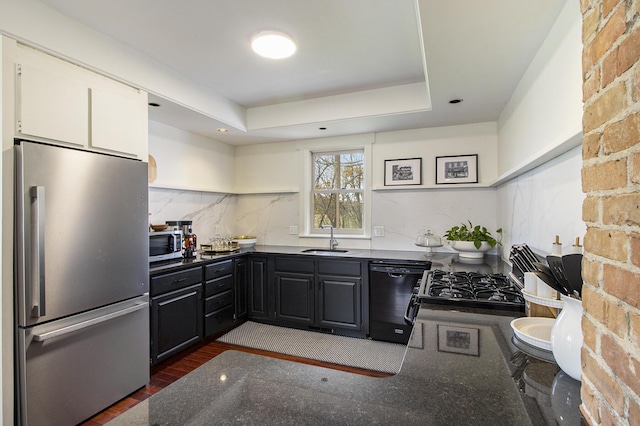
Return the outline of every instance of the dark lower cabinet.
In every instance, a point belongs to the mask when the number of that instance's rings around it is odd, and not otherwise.
[[[155,364],[184,349],[203,338],[203,325],[202,284],[198,283],[181,289],[162,294],[151,299],[151,365]]]
[[[233,325],[235,312],[234,281],[234,267],[233,260],[227,260],[204,266],[205,285],[204,322],[204,333],[205,337],[211,336],[219,333],[229,328]]]
[[[152,274],[150,278],[150,304],[151,365],[156,364],[206,337],[222,333],[248,319],[287,326],[331,332],[358,337],[364,337],[366,326],[366,312],[363,316],[363,269],[361,261],[341,259],[318,259],[310,256],[250,254],[246,256],[214,262],[178,271]]]
[[[319,285],[318,294],[319,298],[318,303],[318,323],[321,327],[360,330],[362,323],[362,308],[361,304],[362,296],[362,279],[354,277],[346,277],[318,276]]]
[[[282,321],[304,325],[315,325],[315,316],[314,275],[310,274],[298,274],[282,272],[275,272],[275,321]]]
[[[247,274],[248,288],[248,317],[251,319],[268,319],[268,277],[267,272],[268,258],[265,256],[252,256],[248,258]]]
[[[362,261],[348,260],[328,260],[297,256],[277,256],[274,260],[273,286],[275,314],[272,321],[279,325],[289,326],[362,337],[365,332],[362,318],[363,294]]]
[[[234,259],[235,301],[234,299],[235,307],[235,316],[234,318],[235,322],[240,322],[246,320],[248,315],[248,305],[247,301],[248,293],[248,273],[247,266],[248,264],[246,258]]]

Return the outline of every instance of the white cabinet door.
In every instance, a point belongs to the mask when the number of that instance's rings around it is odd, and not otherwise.
[[[139,158],[146,161],[147,157],[147,110],[146,97],[136,93],[130,97],[126,97],[111,91],[91,88],[91,140],[90,144],[92,148],[126,154]]]
[[[34,66],[22,64],[19,68],[18,126],[19,134],[57,140],[79,145],[86,146],[88,142],[89,110],[89,88],[81,82],[67,78]]]

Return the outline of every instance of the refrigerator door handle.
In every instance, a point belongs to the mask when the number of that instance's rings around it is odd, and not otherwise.
[[[33,340],[38,342],[61,336],[75,332],[119,317],[125,315],[129,314],[148,307],[148,303],[138,303],[134,305],[115,312],[114,312],[98,317],[65,327],[60,328],[52,331],[34,335]]]
[[[45,305],[45,243],[44,239],[45,235],[45,186],[32,186],[30,191],[32,214],[31,230],[32,240],[32,249],[31,254],[32,260],[31,264],[32,294],[32,307],[31,311],[33,317],[40,317],[46,314]]]

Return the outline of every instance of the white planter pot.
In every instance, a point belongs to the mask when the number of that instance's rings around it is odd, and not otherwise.
[[[576,380],[581,380],[581,350],[583,343],[583,335],[581,327],[581,322],[583,309],[581,300],[562,295],[561,299],[564,302],[562,310],[555,321],[551,331],[551,346],[554,357],[559,367],[572,378]]]
[[[474,243],[471,241],[450,241],[451,247],[459,252],[459,256],[462,258],[472,258],[476,259],[483,258],[485,252],[489,250],[491,247],[489,243],[485,241],[481,242],[481,245],[479,249],[475,247]]]

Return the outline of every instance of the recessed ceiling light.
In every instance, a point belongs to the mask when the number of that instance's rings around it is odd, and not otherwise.
[[[463,102],[463,99],[453,99],[448,102],[451,104],[455,104]]]
[[[160,104],[159,103],[151,102],[147,104],[150,106],[153,107],[160,107]]]
[[[218,133],[219,132],[224,133],[228,132],[228,129],[224,128],[217,128]]]
[[[272,59],[281,59],[286,58],[294,54],[297,48],[295,43],[291,37],[281,32],[273,31],[264,31],[255,35],[251,40],[251,47],[258,55]]]

